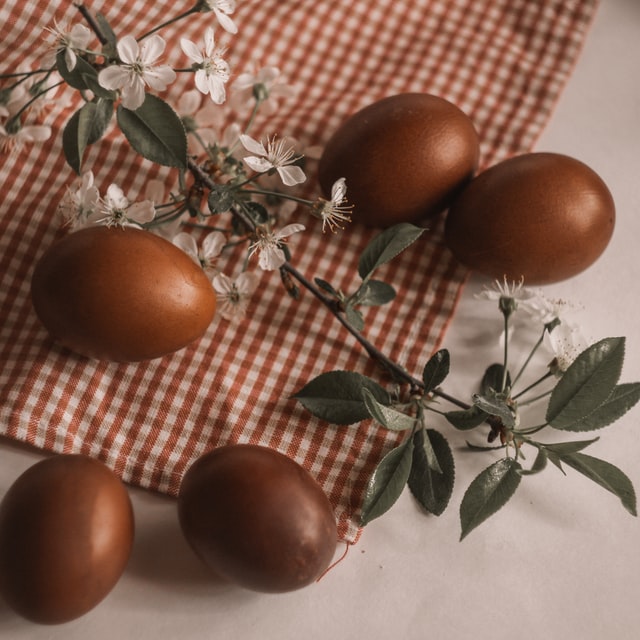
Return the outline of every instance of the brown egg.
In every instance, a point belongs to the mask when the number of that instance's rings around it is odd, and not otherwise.
[[[37,315],[53,337],[65,346],[78,353],[96,359],[127,362],[151,359],[174,352],[201,337],[211,323],[216,308],[216,297],[211,283],[203,271],[186,253],[163,238],[141,229],[95,226],[72,232],[49,248],[36,264],[31,284],[32,301]]]
[[[220,576],[249,589],[265,592],[282,592],[294,590],[310,584],[326,569],[333,557],[337,540],[337,529],[331,504],[319,485],[307,471],[292,459],[270,448],[240,444],[218,448],[198,459],[185,474],[178,497],[179,520],[186,539],[197,555]]]
[[[475,128],[468,116],[450,102],[434,95],[415,93],[406,93],[388,97],[374,103],[353,114],[337,129],[328,142],[320,160],[318,177],[323,192],[329,197],[333,183],[341,177],[346,178],[348,201],[354,206],[352,218],[369,226],[386,227],[402,222],[416,222],[435,215],[445,209],[457,193],[473,176],[478,166],[479,144]]]
[[[104,464],[87,456],[64,454],[42,460],[25,471],[11,486],[0,504],[0,593],[15,611],[30,620],[45,624],[57,624],[77,618],[95,607],[112,589],[122,574],[130,554],[134,529],[133,513],[128,493],[119,478]]]
[[[495,278],[514,280],[524,278],[525,284],[543,284],[556,282],[578,274],[594,262],[606,248],[614,229],[615,209],[611,193],[601,178],[584,163],[562,154],[537,152],[513,157],[486,170],[476,177],[453,203],[446,218],[445,241],[458,260],[471,269]]]

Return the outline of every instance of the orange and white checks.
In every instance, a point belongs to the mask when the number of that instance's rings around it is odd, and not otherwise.
[[[276,274],[264,272],[247,320],[235,325],[217,317],[201,341],[175,354],[152,362],[131,365],[87,361],[54,345],[32,312],[28,284],[35,261],[56,236],[55,208],[74,176],[63,160],[60,131],[79,103],[58,102],[42,116],[55,130],[50,140],[0,155],[0,433],[53,452],[83,452],[102,459],[129,483],[175,495],[187,466],[204,451],[228,442],[254,442],[277,448],[303,464],[319,480],[335,506],[342,538],[351,542],[358,537],[358,510],[364,487],[376,464],[395,440],[369,422],[351,427],[328,426],[309,415],[290,396],[304,384],[325,370],[350,369],[375,377],[381,375],[352,337],[306,292],[297,302],[286,295]],[[301,90],[270,119],[261,121],[262,133],[294,137],[307,145],[322,145],[346,116],[371,102],[391,94],[409,91],[433,93],[454,102],[472,118],[480,136],[483,167],[533,147],[575,62],[596,8],[596,0],[350,0],[239,0],[234,17],[240,32],[230,39],[218,28],[216,35],[229,46],[227,57],[236,73],[267,64],[279,67],[284,77]],[[374,344],[418,376],[429,355],[441,344],[466,276],[442,244],[440,220],[426,235],[380,273],[399,291],[395,302],[366,312],[366,335]],[[81,18],[70,0],[7,0],[0,5],[0,73],[37,66],[42,54],[43,26]],[[311,220],[301,220],[308,228],[289,242],[295,266],[310,278],[321,277],[348,291],[357,287],[357,259],[372,233],[353,224],[339,235],[323,234]],[[114,130],[90,152],[88,163],[102,192],[115,181],[131,199],[141,196],[150,177],[176,182],[170,171],[140,160]],[[90,10],[105,14],[118,35],[137,34],[190,7],[193,0],[87,0]],[[180,35],[199,42],[206,27],[215,24],[213,13],[197,15],[162,33],[168,43],[164,62],[178,60]],[[189,74],[181,74],[168,95],[179,95],[192,80]],[[318,191],[311,178],[309,194]]]

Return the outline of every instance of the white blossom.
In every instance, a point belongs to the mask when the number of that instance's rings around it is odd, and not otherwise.
[[[145,84],[157,91],[163,91],[176,77],[175,71],[168,65],[153,65],[164,51],[166,44],[161,36],[155,34],[146,39],[140,47],[133,36],[127,35],[117,42],[117,51],[122,64],[111,65],[99,72],[98,79],[100,85],[109,90],[121,90],[122,104],[126,109],[135,110],[143,104],[145,97]]]
[[[237,33],[237,27],[229,15],[235,11],[236,5],[235,0],[201,0],[201,5],[207,9],[213,11],[220,25],[228,32],[233,34]]]
[[[86,26],[80,23],[74,24],[70,29],[65,25],[61,26],[54,19],[54,27],[45,27],[49,33],[53,35],[53,40],[52,44],[56,54],[63,50],[66,67],[70,71],[76,68],[77,61],[76,51],[81,51],[86,49],[93,36],[92,31]],[[54,64],[55,60],[46,61],[44,66],[50,66]]]
[[[352,206],[346,204],[346,199],[347,187],[345,178],[340,178],[332,184],[331,199],[327,201],[321,197],[313,208],[322,220],[322,230],[324,232],[327,225],[333,233],[336,228],[344,228],[344,224],[351,221],[350,213],[351,215]]]
[[[230,70],[228,63],[223,59],[224,49],[215,47],[214,31],[211,27],[205,31],[204,47],[201,51],[190,39],[182,38],[180,42],[183,52],[192,60],[195,71],[195,83],[197,88],[201,93],[210,95],[214,103],[222,104],[226,98],[225,83],[229,80]]]
[[[239,136],[242,144],[252,155],[244,157],[243,160],[250,168],[258,173],[265,173],[275,169],[285,185],[292,186],[304,182],[306,177],[302,169],[294,164],[302,156],[296,155],[294,147],[287,144],[283,138],[279,140],[274,137],[267,140],[267,146],[245,134]]]
[[[230,103],[234,109],[240,109],[249,104],[253,104],[258,95],[261,102],[261,111],[268,115],[273,115],[277,109],[277,99],[293,97],[298,93],[296,87],[282,81],[280,69],[274,66],[266,66],[259,69],[254,73],[246,72],[240,74],[232,84],[232,92]]]
[[[131,204],[119,186],[112,184],[108,187],[106,196],[100,199],[99,204],[93,214],[89,216],[89,221],[98,224],[103,224],[109,227],[114,226],[128,226],[139,227],[145,223],[150,222],[155,216],[155,208],[152,200],[146,200]]]
[[[58,206],[58,211],[62,218],[64,225],[72,228],[78,228],[84,225],[97,209],[99,202],[99,190],[94,184],[94,177],[92,171],[87,171],[68,188],[62,200]]]
[[[234,281],[229,277],[223,273],[217,274],[213,280],[213,286],[217,295],[219,312],[225,319],[236,321],[245,316],[251,295],[255,292],[259,282],[257,274],[250,272],[243,272]]]
[[[204,238],[200,247],[198,247],[195,237],[191,234],[184,232],[178,233],[173,239],[173,243],[186,253],[200,266],[207,272],[214,271],[215,264],[223,249],[226,243],[226,238],[224,234],[218,231],[214,231],[207,234]]]
[[[269,271],[277,269],[285,263],[286,257],[282,245],[289,236],[305,229],[304,225],[295,223],[284,226],[281,230],[277,231],[259,227],[257,231],[257,239],[250,247],[250,258],[257,252],[259,257],[259,265],[261,269]]]
[[[550,366],[551,370],[555,373],[560,375],[565,372],[581,352],[590,345],[578,325],[573,322],[562,321],[550,331],[545,331],[545,342],[555,356]]]

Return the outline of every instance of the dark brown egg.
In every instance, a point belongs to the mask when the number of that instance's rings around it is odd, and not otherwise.
[[[352,218],[369,226],[386,227],[402,222],[417,222],[441,212],[458,192],[473,176],[478,166],[479,144],[475,128],[468,116],[450,102],[434,95],[415,93],[406,93],[388,97],[374,103],[353,114],[337,129],[328,142],[321,157],[318,176],[322,190],[329,197],[334,182],[341,177],[346,178],[348,201],[354,206]]]
[[[183,251],[168,241],[152,233],[138,229],[95,226],[73,232],[52,246],[38,261],[32,278],[31,293],[35,311],[52,336],[63,345],[80,354],[97,359],[127,362],[151,359],[174,352],[201,337],[211,323],[216,308],[216,297],[212,285],[202,269]]]
[[[513,157],[486,170],[476,177],[453,203],[446,218],[445,241],[458,260],[471,269],[495,278],[518,281],[523,277],[526,284],[543,284],[556,282],[578,274],[592,264],[605,249],[612,235],[615,222],[615,209],[612,196],[602,179],[584,163],[562,154],[537,152]]]
[[[307,471],[292,459],[270,448],[251,445],[228,445],[214,450],[198,459],[185,474],[178,497],[179,520],[186,539],[197,555],[220,576],[249,589],[265,592],[282,592],[294,590],[310,584],[326,569],[333,557],[337,540],[337,529],[331,504],[319,485]]]
[[[56,456],[40,461],[25,471],[11,486],[0,504],[0,593],[12,608],[27,619],[44,624],[57,624],[77,618],[95,607],[112,589],[122,574],[130,554],[134,529],[133,513],[128,493],[119,478],[103,463],[85,456],[68,454]]]

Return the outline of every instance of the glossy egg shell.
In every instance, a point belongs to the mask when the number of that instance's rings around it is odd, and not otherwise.
[[[217,574],[248,589],[264,592],[282,592],[294,590],[310,584],[326,569],[333,557],[337,540],[337,531],[332,506],[320,486],[307,471],[292,459],[268,447],[238,444],[218,448],[201,457],[189,468],[182,482],[178,498],[179,520],[186,539],[197,555]]]
[[[146,360],[166,355],[184,347],[202,336],[212,321],[216,306],[216,297],[211,283],[203,271],[185,252],[159,236],[139,229],[96,226],[72,232],[51,246],[37,262],[31,282],[31,297],[37,315],[54,338],[75,352],[95,359],[126,362]]]
[[[353,205],[353,220],[375,227],[387,227],[400,222],[417,222],[441,212],[458,192],[474,176],[479,160],[479,145],[477,133],[470,118],[451,102],[434,95],[417,93],[404,93],[382,99],[353,114],[335,131],[323,150],[318,171],[320,186],[328,198],[334,181],[342,177],[346,178],[348,202]]]
[[[445,222],[445,242],[459,261],[471,269],[495,278],[514,280],[524,279],[525,284],[546,284],[566,279],[583,271],[599,257],[609,243],[615,224],[615,207],[611,193],[601,178],[589,167],[577,159],[558,153],[534,152],[510,158],[482,172],[469,184],[451,206]]]
[[[12,608],[27,619],[44,624],[62,623],[79,617],[95,607],[112,589],[120,577],[129,558],[134,532],[134,520],[129,496],[122,482],[107,466],[97,460],[80,455],[62,454],[38,462],[23,473],[8,490],[0,504],[0,593]]]

